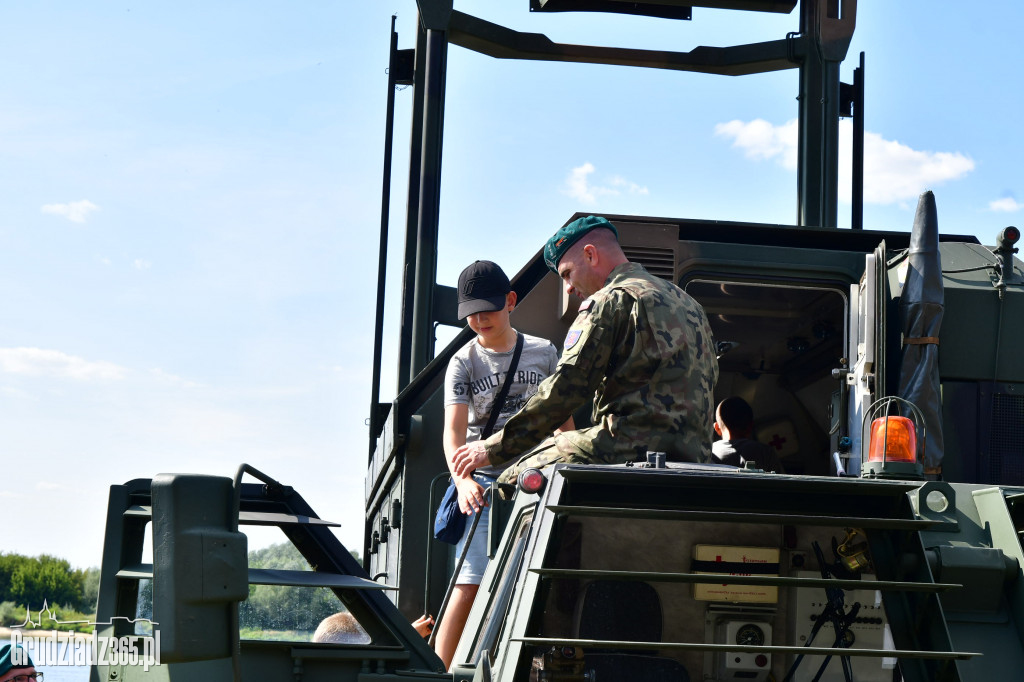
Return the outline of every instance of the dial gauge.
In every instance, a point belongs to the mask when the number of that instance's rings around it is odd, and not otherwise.
[[[737,645],[750,646],[760,646],[764,644],[765,638],[763,630],[757,625],[749,623],[740,627],[736,632],[735,640]]]

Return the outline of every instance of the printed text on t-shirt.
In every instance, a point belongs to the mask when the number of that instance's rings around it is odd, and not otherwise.
[[[498,372],[469,383],[459,383],[454,386],[454,393],[458,396],[464,395],[469,391],[476,395],[500,388],[505,379],[506,372]],[[538,385],[544,378],[540,373],[533,371],[517,370],[514,383],[530,386]]]

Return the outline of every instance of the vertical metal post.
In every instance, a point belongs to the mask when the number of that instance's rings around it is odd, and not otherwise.
[[[396,75],[397,35],[395,28],[397,16],[393,15],[391,21],[384,155],[382,189],[381,220],[380,228],[377,289],[371,396],[369,424],[369,457],[373,456],[376,440],[381,428],[379,411],[383,324],[385,297],[386,271],[389,223],[390,189],[391,179]]]
[[[852,203],[851,230],[863,230],[864,151],[864,110],[865,92],[864,83],[865,53],[861,52],[859,58],[859,67],[855,69],[853,82],[854,104],[852,154],[852,176],[851,199]]]
[[[409,384],[416,372],[411,369],[412,339],[415,283],[412,270],[417,260],[418,249],[416,229],[419,214],[421,161],[423,145],[425,90],[423,78],[426,68],[427,49],[426,44],[426,31],[421,22],[417,22],[417,38],[415,52],[413,106],[407,197],[406,230],[403,275],[403,281],[397,379],[399,392]]]
[[[423,110],[422,149],[420,161],[418,213],[416,227],[416,256],[413,274],[413,294],[411,360],[409,381],[427,365],[433,354],[433,323],[432,306],[436,279],[439,220],[441,167],[447,55],[447,31],[429,28],[426,31],[426,60],[424,76],[424,105]]]
[[[804,0],[800,7],[801,17],[800,30],[805,42],[803,61],[800,67],[798,141],[798,210],[797,223],[802,226],[835,227],[837,222],[838,123],[839,111],[839,61],[829,60],[824,52],[821,31],[822,22],[828,21],[830,11],[838,17],[838,3],[834,0]]]

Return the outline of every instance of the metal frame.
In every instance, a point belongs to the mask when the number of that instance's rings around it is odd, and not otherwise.
[[[595,465],[555,465],[540,501],[524,560],[528,573],[521,582],[504,638],[505,645],[492,665],[498,676],[511,675],[516,666],[524,665],[526,646],[577,646],[585,648],[651,649],[651,642],[588,640],[570,637],[538,636],[531,631],[537,611],[545,604],[546,585],[559,578],[634,580],[651,582],[773,585],[791,589],[864,588],[861,580],[767,576],[745,576],[667,572],[644,573],[585,569],[555,569],[545,567],[560,520],[570,516],[604,516],[620,518],[673,519],[681,522],[790,524],[805,527],[853,526],[865,529],[879,579],[870,582],[870,589],[887,592],[886,610],[895,640],[894,649],[841,649],[825,646],[749,646],[700,642],[657,642],[658,650],[873,657],[897,657],[905,680],[959,680],[961,663],[979,660],[978,652],[954,648],[938,596],[963,587],[960,583],[935,581],[919,531],[938,530],[939,522],[917,518],[907,494],[918,486],[907,482],[798,477],[720,472],[698,465],[680,465],[666,469],[649,470]],[[625,495],[622,475],[638,478],[635,496]],[[751,509],[776,508],[777,514],[756,514]],[[822,509],[837,509],[835,514],[812,513]],[[734,510],[737,499],[743,499],[742,510]]]
[[[399,389],[405,388],[433,357],[433,324],[436,320],[436,264],[448,44],[454,44],[495,58],[609,64],[737,76],[795,68],[800,70],[797,226],[834,228],[837,224],[838,122],[841,111],[839,65],[845,57],[855,26],[856,0],[800,0],[799,31],[778,40],[727,47],[698,47],[688,53],[555,43],[542,34],[518,32],[453,9],[453,0],[417,0],[420,16],[416,50],[412,133],[399,368]],[[855,111],[860,114],[861,102],[855,102]]]
[[[414,58],[398,49],[393,27],[389,74],[389,112],[393,112],[393,93],[398,67],[412,62],[413,99],[398,367],[398,395],[392,406],[379,404],[379,379],[375,379],[370,412],[369,473],[367,478],[364,559],[369,564],[383,561],[373,557],[373,533],[389,488],[401,484],[406,509],[421,509],[427,498],[405,483],[429,478],[436,472],[425,458],[406,457],[407,443],[417,437],[412,418],[439,388],[449,356],[470,337],[465,331],[440,355],[434,356],[434,324],[448,321],[454,291],[436,283],[448,45],[452,44],[498,58],[616,65],[737,76],[795,68],[800,70],[799,118],[800,122],[797,225],[806,229],[793,231],[792,241],[806,240],[808,245],[836,235],[829,228],[836,226],[838,121],[841,113],[839,65],[845,57],[855,26],[856,0],[799,0],[798,30],[770,41],[722,47],[700,47],[683,52],[559,44],[541,34],[515,31],[453,9],[453,0],[417,0],[419,13]],[[512,282],[521,300],[547,272],[541,259],[535,258]],[[711,6],[757,11],[792,11],[795,1],[784,3],[715,2]],[[433,550],[420,539],[400,534],[399,545],[386,548],[389,553],[422,555]],[[383,290],[387,220],[382,210],[382,245],[378,292]],[[386,148],[388,155],[393,125],[388,122]],[[382,330],[378,320],[376,347],[380,346]],[[386,186],[382,204],[390,200]],[[716,223],[716,231],[729,224]]]

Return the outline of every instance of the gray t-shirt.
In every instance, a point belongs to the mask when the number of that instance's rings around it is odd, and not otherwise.
[[[444,405],[465,404],[469,406],[468,417],[467,442],[477,441],[489,418],[492,406],[504,382],[515,349],[502,353],[494,352],[482,347],[475,338],[457,351],[449,363],[445,378]],[[545,339],[524,334],[524,345],[511,386],[494,428],[495,432],[501,429],[508,418],[520,410],[529,398],[535,394],[541,381],[552,374],[557,364],[557,353],[552,343]],[[513,462],[511,461],[502,466],[481,467],[478,472],[495,476]]]

